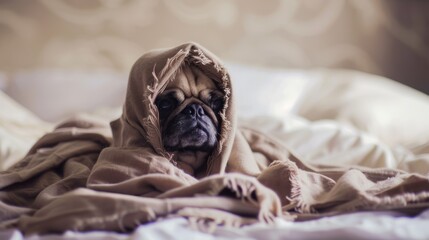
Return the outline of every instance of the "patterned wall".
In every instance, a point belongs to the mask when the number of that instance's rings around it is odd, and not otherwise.
[[[190,40],[201,43],[225,60],[257,65],[280,67],[335,67],[356,69],[389,77],[429,93],[429,1],[417,0],[276,0],[269,1],[251,0],[110,0],[7,0],[1,0],[0,5],[0,71],[9,72],[39,68],[61,68],[82,69],[105,68],[128,71],[132,63],[144,52],[153,48],[171,46]]]

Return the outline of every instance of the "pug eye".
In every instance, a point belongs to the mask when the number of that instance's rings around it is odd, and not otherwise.
[[[163,97],[158,99],[157,99],[155,103],[158,109],[159,113],[161,119],[163,119],[169,115],[174,109],[177,106],[178,102],[177,100],[172,97]]]
[[[158,109],[161,110],[167,110],[171,108],[172,108],[173,104],[173,101],[170,99],[162,99],[164,100],[160,100],[157,104]]]
[[[219,98],[215,98],[217,99],[213,99],[211,102],[211,108],[216,112],[218,112],[222,110],[223,106],[223,99]]]

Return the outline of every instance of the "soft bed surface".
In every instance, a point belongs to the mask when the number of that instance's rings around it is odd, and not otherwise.
[[[429,117],[429,96],[384,78],[353,71],[320,69],[311,71],[262,69],[232,64],[228,65],[235,85],[238,113],[244,124],[258,126],[260,130],[274,135],[310,162],[326,165],[357,165],[369,167],[388,167],[427,175],[429,171],[429,126],[426,122]],[[369,212],[349,214],[305,222],[288,222],[279,219],[274,226],[253,225],[239,230],[219,227],[209,234],[193,230],[184,219],[170,219],[141,226],[131,234],[119,234],[107,232],[74,233],[69,232],[62,236],[58,235],[39,237],[33,236],[28,239],[65,239],[69,238],[90,239],[139,239],[143,238],[164,239],[210,239],[214,238],[227,239],[267,239],[306,238],[329,239],[333,238],[372,239],[425,239],[429,237],[429,233],[426,227],[429,222],[429,215],[427,211],[415,217],[405,217],[393,212]],[[116,78],[106,78],[102,76],[112,76],[111,72],[98,73],[78,72],[72,77],[86,80],[71,82],[67,80],[68,73],[56,70],[57,80],[72,85],[77,89],[91,86],[95,89],[99,88],[111,88],[106,95],[95,96],[91,93],[83,94],[80,101],[66,109],[58,107],[61,102],[37,101],[37,97],[31,100],[22,94],[31,88],[34,96],[45,89],[23,84],[34,76],[30,73],[10,81],[4,91],[28,107],[21,106],[5,94],[1,93],[2,114],[0,116],[0,166],[4,169],[21,158],[33,143],[43,134],[51,129],[54,123],[73,112],[85,111],[105,119],[112,119],[120,113],[119,106],[113,107],[122,101],[121,94],[114,95],[114,87],[120,92],[127,83],[122,74],[115,74]],[[16,230],[0,232],[0,239],[23,239],[22,234]],[[100,104],[89,107],[84,104],[86,100],[95,97]],[[112,108],[106,109],[103,105],[103,100],[113,96],[119,98],[108,100]],[[37,106],[44,106],[37,117],[26,109],[37,112]],[[52,76],[47,69],[38,75]],[[39,117],[51,119],[43,122]],[[63,93],[63,97],[67,102],[67,94]],[[46,107],[49,103],[57,107]],[[50,112],[46,109],[53,109],[57,112]]]
[[[145,239],[157,239],[161,240],[176,239],[259,239],[365,239],[426,239],[429,235],[429,229],[426,227],[429,222],[429,210],[413,218],[402,216],[393,212],[381,212],[375,213],[367,212],[348,214],[311,221],[303,222],[289,222],[284,220],[278,219],[273,226],[254,225],[238,229],[219,227],[210,232],[203,232],[192,229],[186,219],[178,218],[170,219],[150,224],[142,225],[133,232],[129,234],[123,234],[108,232],[97,231],[84,233],[72,232],[67,232],[62,235],[30,236],[25,237],[17,230],[12,230],[0,232],[0,238],[17,240],[26,239],[41,239],[45,240],[66,239],[116,239],[120,240]]]

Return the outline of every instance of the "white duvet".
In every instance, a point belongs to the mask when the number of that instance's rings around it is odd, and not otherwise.
[[[280,70],[253,68],[229,64],[229,69],[233,78],[238,111],[242,124],[249,124],[278,138],[307,161],[323,165],[360,165],[370,167],[387,167],[425,174],[429,172],[429,96],[387,79],[359,72],[340,70]],[[43,70],[36,73],[25,73],[12,78],[5,90],[11,96],[48,121],[43,121],[13,100],[4,93],[0,93],[0,168],[5,169],[21,158],[37,138],[53,127],[54,123],[74,112],[89,112],[107,119],[112,119],[120,114],[120,106],[126,84],[125,75],[111,72],[76,72],[72,73]],[[192,230],[184,219],[171,219],[141,226],[131,234],[120,234],[103,232],[77,233],[69,232],[62,236],[46,236],[41,239],[71,238],[88,239],[181,239],[293,239],[300,238],[325,239],[429,239],[429,210],[414,218],[402,216],[392,212],[357,213],[298,223],[278,220],[275,226],[251,226],[241,229],[218,228],[210,234]],[[58,81],[59,89],[73,89],[81,94],[80,102],[68,102],[68,92],[59,92],[55,89],[45,90],[49,82]],[[24,239],[18,230],[0,232],[0,239]],[[50,94],[58,94],[67,105],[61,108],[61,101],[51,103],[49,99],[60,99]],[[100,95],[100,87],[109,94]],[[71,84],[72,88],[64,88],[64,84]],[[25,94],[30,88],[32,95]],[[40,99],[37,94],[44,94]]]

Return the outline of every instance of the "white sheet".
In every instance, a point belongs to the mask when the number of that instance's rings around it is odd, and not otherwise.
[[[391,240],[402,239],[428,239],[429,235],[429,209],[418,216],[413,218],[402,216],[393,212],[382,212],[376,213],[366,212],[349,214],[333,217],[329,217],[317,220],[304,222],[290,222],[280,219],[277,220],[273,226],[269,226],[260,224],[237,229],[218,227],[213,233],[205,233],[192,229],[187,221],[182,218],[169,219],[150,224],[142,225],[136,229],[133,233],[126,234],[99,232],[96,231],[87,233],[67,232],[62,235],[32,236],[24,237],[18,230],[12,230],[0,232],[0,239],[6,239],[21,240],[26,239],[37,240],[92,239],[115,239],[122,240],[155,239],[159,240],[182,239],[197,239],[201,240],[222,239],[258,239],[262,240],[271,239],[387,239]]]

